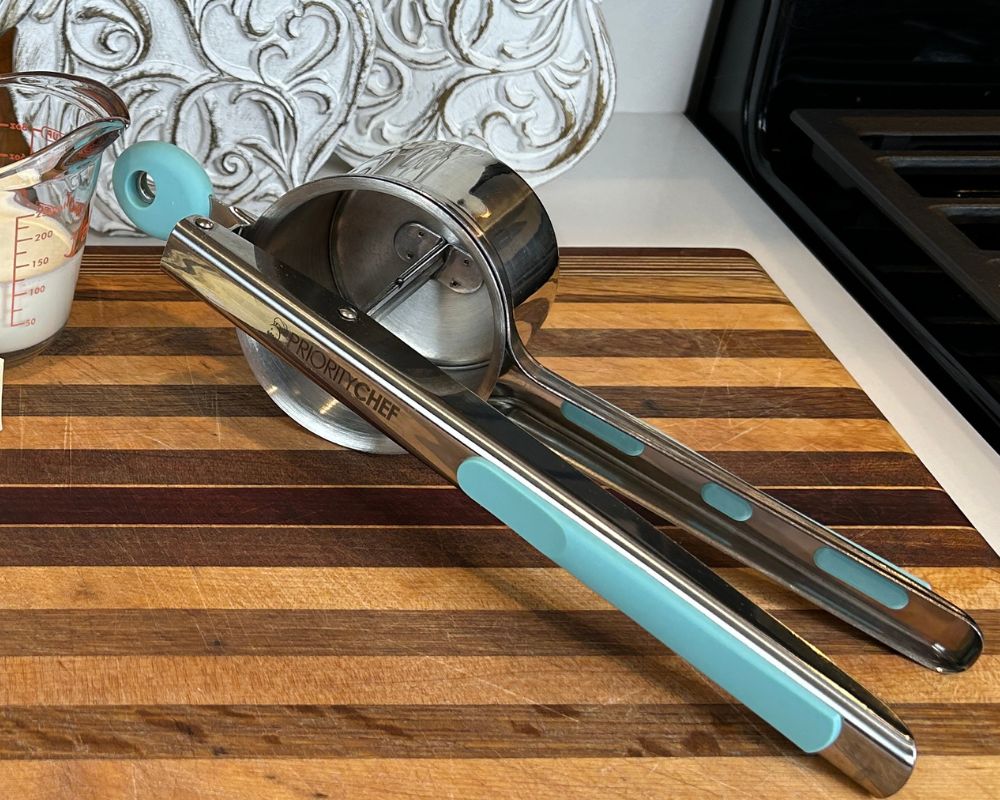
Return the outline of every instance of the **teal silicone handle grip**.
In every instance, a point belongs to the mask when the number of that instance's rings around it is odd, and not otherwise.
[[[462,463],[457,472],[458,485],[467,495],[505,523],[529,543],[632,618],[666,646],[788,738],[803,751],[813,753],[825,749],[837,739],[843,723],[840,714],[733,633],[711,619],[692,602],[656,579],[643,567],[613,545],[596,536],[547,499],[491,461],[475,455]]]
[[[139,142],[125,149],[116,161],[112,176],[113,188],[121,208],[138,229],[150,236],[166,240],[176,223],[190,215],[209,215],[212,190],[211,180],[199,163],[180,147],[164,142]],[[140,182],[147,174],[156,188],[151,198],[140,189]]]
[[[828,546],[816,548],[813,558],[816,567],[861,592],[882,605],[897,610],[904,608],[909,602],[909,594],[905,588],[862,562]],[[639,457],[646,453],[646,446],[636,438],[578,405],[566,400],[561,403],[561,412],[568,421],[588,432],[616,450],[628,456]],[[707,480],[698,489],[702,501],[708,506],[737,522],[748,523],[754,515],[754,505],[738,492],[713,480]],[[847,544],[864,552],[890,569],[930,589],[930,584],[875,553],[811,519],[814,524]],[[700,528],[710,538],[720,542],[719,534]]]

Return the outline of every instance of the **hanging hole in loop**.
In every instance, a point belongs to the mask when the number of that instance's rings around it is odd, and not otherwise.
[[[140,204],[144,206],[150,206],[154,202],[156,194],[156,186],[155,181],[149,173],[145,171],[138,171],[134,177],[134,186],[137,198]]]

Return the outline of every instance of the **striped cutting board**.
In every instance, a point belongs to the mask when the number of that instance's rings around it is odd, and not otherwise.
[[[46,354],[8,373],[0,451],[0,796],[14,798],[119,798],[269,800],[340,798],[665,798],[863,796],[822,761],[802,756],[638,629],[410,457],[375,457],[340,450],[307,434],[283,417],[254,383],[227,322],[155,270],[155,252],[122,249],[88,254],[69,328]],[[1000,633],[1000,562],[886,421],[752,259],[739,251],[633,251],[568,252],[558,302],[532,349],[550,366],[712,457],[752,482],[928,579],[979,619],[989,640]],[[1000,797],[1000,659],[989,651],[966,675],[940,677],[901,659],[729,560],[670,531],[894,706],[916,733],[922,757],[904,798]]]

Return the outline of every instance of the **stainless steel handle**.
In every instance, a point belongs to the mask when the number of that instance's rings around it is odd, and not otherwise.
[[[517,341],[512,349],[513,360],[490,400],[510,417],[591,476],[610,485],[629,498],[770,577],[917,662],[943,673],[963,670],[974,662],[983,648],[981,631],[969,616],[914,577],[840,535],[751,486],[699,454],[541,366]]]
[[[523,537],[630,613],[638,622],[806,750],[819,753],[875,794],[886,796],[901,787],[912,770],[916,752],[910,733],[888,708],[818,652],[686,552],[495,409],[471,393],[349,303],[279,263],[241,237],[207,220],[182,220],[171,235],[161,265],[245,331],[462,488],[518,531]]]

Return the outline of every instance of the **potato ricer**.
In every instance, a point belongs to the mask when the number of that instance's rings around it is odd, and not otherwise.
[[[487,153],[459,143],[415,143],[391,150],[346,175],[324,178],[289,191],[257,218],[213,201],[210,182],[196,161],[169,144],[146,142],[127,149],[115,164],[114,183],[120,204],[140,230],[166,240],[161,267],[234,322],[253,373],[279,406],[311,431],[348,447],[384,454],[408,449],[534,546],[618,608],[806,752],[820,754],[877,796],[889,795],[904,785],[916,758],[915,744],[906,727],[886,706],[826,658],[595,481],[718,547],[912,659],[942,673],[968,668],[983,648],[975,622],[922,581],[754,488],[700,455],[540,366],[523,344],[543,320],[554,295],[558,253],[552,226],[538,198],[516,173]]]

